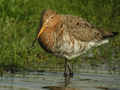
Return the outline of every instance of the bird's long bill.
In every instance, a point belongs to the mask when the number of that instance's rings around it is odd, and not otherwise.
[[[37,38],[39,38],[42,33],[45,29],[47,27],[43,26],[40,30],[40,32],[38,34]]]

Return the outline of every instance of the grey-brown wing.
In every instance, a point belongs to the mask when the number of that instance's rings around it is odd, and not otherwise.
[[[85,20],[77,16],[65,15],[64,15],[63,19],[63,23],[65,30],[71,34],[75,38],[82,41],[88,41],[97,40],[101,40],[102,38],[102,33],[100,31],[95,28],[89,23]]]

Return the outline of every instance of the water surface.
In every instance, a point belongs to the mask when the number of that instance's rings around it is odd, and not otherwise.
[[[83,73],[77,74],[77,72],[72,80],[71,78],[71,81],[67,88],[65,89],[64,86],[64,80],[63,73],[59,72],[44,72],[40,73],[36,72],[31,72],[33,73],[21,74],[6,74],[2,77],[0,77],[0,90],[116,90],[120,90],[120,76],[118,75],[101,74],[97,74]],[[47,88],[48,87],[50,88]]]

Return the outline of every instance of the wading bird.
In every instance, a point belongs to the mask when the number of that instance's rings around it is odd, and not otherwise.
[[[79,56],[87,51],[93,47],[95,47],[103,44],[108,43],[109,40],[108,39],[117,35],[119,33],[117,32],[108,32],[104,30],[98,29],[94,27],[88,22],[82,18],[77,16],[67,15],[65,15],[59,14],[52,10],[45,10],[42,14],[41,21],[41,25],[36,39],[42,47],[43,48],[48,52],[52,53],[54,55],[65,58],[65,67],[64,76],[66,76],[68,75],[72,77],[73,76],[73,72],[70,63],[67,61]]]

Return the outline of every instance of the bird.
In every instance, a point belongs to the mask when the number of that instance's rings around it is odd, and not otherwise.
[[[75,16],[67,14],[60,14],[53,10],[49,9],[45,10],[43,10],[41,16],[39,29],[37,34],[36,39],[40,45],[45,51],[50,53],[54,55],[65,59],[64,66],[64,76],[68,76],[73,77],[73,72],[70,62],[69,64],[69,60],[73,60],[72,59],[77,57],[85,53],[90,49],[101,45],[109,42],[109,38],[111,38],[119,34],[117,33],[119,32],[114,32],[108,31],[101,29],[96,28],[95,26],[91,24],[86,20],[79,16]]]

